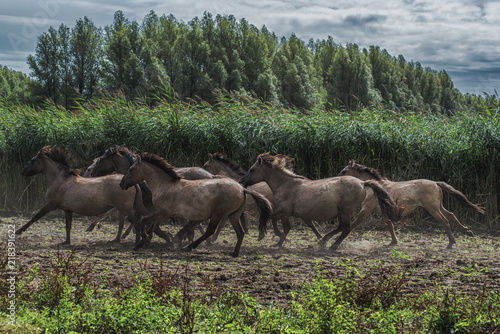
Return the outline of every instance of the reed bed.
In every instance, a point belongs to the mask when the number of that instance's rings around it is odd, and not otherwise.
[[[74,154],[78,161],[76,168],[84,169],[109,146],[119,144],[139,152],[146,151],[161,155],[175,166],[201,166],[207,159],[208,153],[223,152],[246,168],[251,166],[258,154],[265,152],[287,154],[295,159],[295,171],[312,179],[337,175],[350,159],[377,169],[386,177],[395,181],[422,178],[444,181],[465,193],[471,201],[485,205],[487,214],[481,217],[460,208],[457,202],[450,198],[445,204],[460,215],[469,215],[469,224],[490,228],[499,226],[498,213],[500,184],[498,177],[500,141],[500,116],[495,113],[463,113],[447,116],[419,113],[397,113],[388,109],[372,108],[354,112],[336,111],[325,111],[320,108],[307,111],[287,110],[253,101],[222,100],[216,107],[203,103],[168,103],[158,100],[153,108],[147,102],[130,102],[120,98],[106,98],[91,101],[72,111],[67,111],[51,105],[36,109],[26,106],[0,104],[3,117],[0,123],[0,170],[2,174],[0,198],[4,210],[31,210],[43,200],[44,187],[43,180],[28,181],[19,174],[23,166],[43,145],[58,145]]]

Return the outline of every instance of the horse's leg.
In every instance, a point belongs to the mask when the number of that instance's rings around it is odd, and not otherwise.
[[[397,245],[398,241],[397,237],[395,233],[394,226],[391,220],[387,220],[386,223],[386,225],[391,235],[391,240],[392,238],[391,244],[390,242],[389,246],[393,246]]]
[[[347,213],[341,213],[339,219],[339,225],[338,229],[340,229],[341,233],[334,243],[330,248],[332,250],[337,250],[341,243],[349,234],[351,230],[350,225],[350,219],[351,215]]]
[[[308,225],[312,230],[315,234],[317,238],[317,239],[321,239],[323,236],[321,235],[313,221],[307,220],[305,220],[306,225]]]
[[[234,250],[231,254],[231,256],[236,257],[238,257],[245,233],[240,221],[241,216],[239,215],[233,215],[228,217],[228,218],[232,225],[236,233],[237,238],[237,242]]]
[[[65,211],[66,229],[66,241],[62,243],[64,244],[68,244],[69,245],[71,243],[70,238],[71,240],[70,235],[72,224],[72,212],[70,211]]]
[[[327,242],[335,235],[341,232],[342,231],[342,227],[340,223],[339,226],[334,230],[328,233],[319,241],[318,245],[320,248],[324,248]]]
[[[227,222],[226,219],[223,219],[218,225],[216,230],[212,237],[207,241],[210,244],[214,243],[218,238],[219,235],[221,231],[225,226]]]
[[[129,235],[131,231],[134,226],[132,223],[131,223],[127,229],[125,231],[122,236],[122,239],[124,239]]]
[[[248,226],[245,213],[243,212],[240,217],[240,222],[243,229],[246,234],[248,234]]]
[[[271,219],[272,221],[274,233],[279,239],[278,243],[274,246],[278,247],[282,247],[283,244],[290,229],[290,224],[288,220],[288,218],[283,217],[280,219],[276,218],[278,217],[274,217]],[[281,220],[283,227],[284,232],[280,232],[278,225],[278,220]]]
[[[190,251],[196,248],[204,241],[214,234],[219,224],[223,218],[215,219],[212,217],[207,227],[205,234],[204,234],[199,238],[192,243],[183,248],[183,250],[188,251]]]
[[[447,234],[449,239],[449,243],[447,247],[449,249],[453,248],[452,247],[456,242],[451,230],[450,225],[444,214],[440,211],[436,210],[430,211],[428,210],[435,219],[442,224]]]
[[[460,222],[453,213],[447,210],[443,207],[441,207],[441,211],[445,216],[449,222],[453,223],[461,232],[469,236],[474,236],[474,233],[469,229],[465,226],[460,223]]]
[[[52,211],[56,209],[58,207],[50,203],[48,203],[43,206],[30,220],[30,221],[16,231],[16,235],[18,235],[22,233],[28,229],[33,223],[47,214],[47,213]]]
[[[174,236],[173,241],[176,248],[180,248],[184,239],[186,234],[188,234],[201,223],[201,221],[188,221],[188,223]]]
[[[111,240],[113,241],[111,242],[120,243],[121,238],[124,225],[125,215],[124,213],[120,212],[119,211],[118,217],[119,223],[117,235],[116,235],[115,239]]]

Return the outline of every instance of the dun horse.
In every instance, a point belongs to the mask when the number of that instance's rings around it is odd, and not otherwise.
[[[428,211],[436,220],[442,224],[449,238],[449,243],[447,248],[451,248],[456,241],[450,228],[450,223],[454,224],[460,231],[470,236],[474,234],[466,227],[462,225],[453,213],[445,209],[443,205],[443,190],[451,194],[463,205],[473,209],[479,213],[484,214],[484,209],[478,205],[471,203],[466,196],[445,182],[439,182],[423,179],[398,182],[394,182],[383,178],[377,170],[357,163],[353,160],[350,160],[349,164],[341,171],[340,175],[350,175],[358,178],[362,180],[376,180],[392,197],[396,202],[404,208],[402,216],[407,215],[419,207],[421,207]],[[376,212],[380,216],[380,210],[373,197],[368,197],[358,217],[365,217]],[[391,234],[392,241],[390,245],[396,245],[398,241],[394,231],[392,222],[388,221],[387,226]],[[352,230],[362,222],[357,220],[353,223]]]
[[[128,170],[135,160],[135,154],[126,147],[124,146],[115,145],[108,148],[101,157],[97,158],[90,173],[91,176],[101,176],[110,174],[115,172],[119,174],[125,174]],[[202,168],[198,167],[182,167],[180,168],[176,168],[176,172],[185,178],[190,180],[214,178],[214,175]],[[152,201],[152,196],[151,192],[157,192],[157,184],[150,184],[140,183],[141,190],[146,193],[146,196],[151,200],[147,200],[145,204],[151,212],[155,210]],[[158,228],[158,229],[154,232],[164,239],[169,239],[166,234]],[[194,234],[194,229],[188,229],[188,239],[192,241]],[[130,226],[122,237],[125,238],[130,231]],[[204,232],[200,225],[197,226],[203,234]]]
[[[240,166],[221,153],[209,154],[209,160],[204,164],[203,168],[209,171],[210,173],[229,177],[235,180],[239,180],[247,173]],[[280,239],[276,245],[278,247],[282,246],[291,228],[288,217],[283,217],[281,221],[283,228],[283,232],[280,231],[278,227],[276,218],[272,219],[274,234]],[[274,205],[274,197],[272,192],[266,182],[260,182],[248,187],[251,189],[263,195]],[[322,236],[312,221],[309,226],[315,234],[318,239],[322,239]],[[247,206],[246,210],[253,213],[257,209],[252,201],[247,201]],[[292,170],[293,159],[287,160],[287,168]],[[264,234],[259,235],[259,240],[264,239]],[[220,231],[220,228],[214,235],[215,239]],[[219,227],[224,226],[221,223]]]
[[[214,233],[218,225],[223,219],[228,218],[236,232],[237,238],[237,243],[232,255],[238,257],[244,235],[239,219],[244,208],[246,196],[251,195],[257,203],[260,209],[260,218],[261,226],[265,226],[265,221],[269,218],[271,211],[271,205],[265,197],[253,191],[245,189],[238,183],[228,178],[218,178],[194,180],[187,180],[180,176],[173,167],[162,158],[153,154],[145,153],[138,157],[123,178],[120,185],[124,189],[144,181],[150,184],[158,184],[158,190],[153,196],[156,211],[143,219],[144,226],[151,224],[147,230],[139,247],[150,238],[152,232],[157,225],[159,218],[180,218],[192,221],[201,221],[210,219],[206,232],[199,238],[184,248],[189,251],[195,248]]]
[[[399,210],[386,192],[374,181],[362,181],[354,177],[347,176],[313,180],[295,174],[285,167],[286,161],[285,156],[272,156],[268,154],[260,154],[255,163],[240,181],[245,187],[265,180],[274,193],[275,206],[272,215],[276,217],[289,216],[301,218],[305,221],[330,221],[339,216],[340,222],[338,228],[324,236],[319,245],[324,246],[329,239],[336,234],[342,232],[331,247],[335,251],[350,232],[350,220],[365,198],[366,194],[366,188],[371,188],[376,195],[383,212],[394,220],[398,220]]]
[[[121,175],[111,175],[95,178],[85,178],[80,176],[77,171],[70,168],[70,164],[73,160],[70,154],[58,147],[45,146],[31,160],[22,171],[23,175],[28,176],[39,174],[44,174],[47,182],[46,202],[42,209],[31,218],[29,222],[16,231],[16,234],[20,234],[28,229],[33,223],[53,210],[60,209],[65,212],[66,222],[66,237],[65,244],[70,244],[70,235],[73,212],[85,216],[98,216],[115,207],[119,212],[119,217],[122,228],[125,217],[138,225],[139,220],[137,211],[144,215],[148,213],[142,205],[141,192],[134,189],[125,191],[120,188]],[[115,241],[119,241],[121,233],[120,229]],[[139,233],[135,239],[138,241]]]

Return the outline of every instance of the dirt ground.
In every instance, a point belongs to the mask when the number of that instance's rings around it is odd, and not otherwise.
[[[104,221],[101,228],[89,233],[85,231],[90,222],[87,218],[75,217],[73,224],[71,245],[60,245],[65,240],[64,215],[61,211],[37,222],[21,235],[16,236],[16,262],[22,272],[38,264],[41,270],[50,269],[51,263],[56,257],[74,250],[76,259],[83,261],[92,268],[91,275],[97,277],[108,274],[112,283],[125,288],[132,285],[136,276],[162,273],[164,277],[188,276],[192,278],[189,284],[207,289],[242,291],[264,304],[286,305],[291,297],[291,292],[311,281],[321,272],[325,275],[342,278],[351,273],[354,267],[361,276],[370,271],[372,275],[381,276],[406,270],[409,279],[405,289],[417,292],[437,283],[455,288],[459,292],[474,294],[474,290],[493,289],[500,291],[500,234],[477,233],[475,237],[468,237],[454,230],[457,243],[452,250],[446,249],[448,241],[444,231],[438,225],[425,221],[417,231],[415,225],[396,228],[400,243],[394,247],[388,247],[390,236],[381,223],[374,221],[365,223],[361,230],[352,232],[337,251],[316,249],[317,241],[312,231],[299,222],[295,222],[283,249],[274,247],[278,239],[273,236],[270,227],[267,237],[258,242],[256,225],[251,225],[249,233],[245,237],[239,258],[230,257],[236,241],[234,232],[230,226],[226,226],[218,241],[212,245],[204,243],[190,253],[165,248],[164,242],[156,236],[147,248],[133,251],[133,234],[119,244],[110,242],[116,235],[117,223],[113,221]],[[18,230],[30,217],[0,217],[0,241],[7,239],[7,225],[15,225]],[[323,234],[329,231],[332,225],[319,225]],[[169,225],[162,228],[172,232],[181,228]]]

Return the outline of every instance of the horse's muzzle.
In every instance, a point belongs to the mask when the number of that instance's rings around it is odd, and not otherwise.
[[[123,180],[123,178],[120,183],[120,187],[124,190],[127,190],[130,186],[131,185],[127,185]]]

